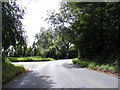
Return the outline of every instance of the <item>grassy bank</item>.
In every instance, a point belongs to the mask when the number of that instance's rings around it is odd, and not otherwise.
[[[84,67],[89,68],[94,70],[98,70],[104,72],[108,72],[114,74],[114,73],[118,73],[118,70],[116,66],[111,66],[108,64],[99,64],[95,62],[83,60],[82,59],[80,60],[76,58],[72,60],[73,63],[79,65],[80,67]]]
[[[25,69],[24,67],[20,65],[16,65],[12,64],[11,63],[7,61],[8,62],[3,62],[2,65],[2,82],[3,84],[10,79],[16,75],[26,70]]]
[[[53,61],[55,59],[51,58],[47,58],[35,57],[7,57],[4,59],[14,62],[22,62],[35,61]]]

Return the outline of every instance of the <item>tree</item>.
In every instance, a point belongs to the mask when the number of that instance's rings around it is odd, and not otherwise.
[[[54,30],[55,29],[50,28],[46,30],[42,28],[42,30],[40,30],[40,33],[36,34],[36,40],[37,40],[34,46],[36,46],[37,54],[38,56],[47,57],[58,59],[61,58],[68,58],[67,54],[68,54],[70,50],[71,44],[67,41],[66,40],[63,36],[62,38],[60,34],[59,36],[59,33]]]
[[[53,11],[51,15],[49,15],[48,21],[53,24],[53,25],[56,30],[56,31],[60,33],[62,37],[64,37],[69,43],[74,44],[74,45],[79,51],[80,56],[81,58],[85,58],[89,60],[98,60],[98,62],[102,63],[102,62],[106,63],[110,62],[114,62],[117,60],[114,58],[118,58],[120,54],[119,52],[120,48],[119,46],[120,46],[118,42],[120,41],[120,33],[119,31],[120,17],[117,17],[120,15],[119,10],[120,12],[120,7],[119,3],[103,2],[102,4],[101,2],[95,3],[90,2],[86,3],[80,2],[70,2],[66,3],[61,3],[61,9],[60,13],[54,13]],[[112,60],[109,59],[112,57]],[[100,58],[101,59],[96,59],[96,58]]]
[[[9,2],[2,2],[2,46],[4,51],[3,54],[6,55],[7,55],[8,51],[6,50],[11,46],[13,46],[15,50],[17,50],[19,45],[20,50],[19,50],[21,53],[21,47],[25,45],[26,45],[26,38],[22,35],[25,33],[22,27],[22,22],[19,20],[22,19],[24,14],[24,10],[19,7],[16,3],[17,2],[12,2],[13,1]],[[21,54],[20,52],[19,54]]]

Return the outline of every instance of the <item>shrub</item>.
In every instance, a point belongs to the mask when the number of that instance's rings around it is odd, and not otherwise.
[[[3,62],[2,67],[2,83],[6,82],[7,81],[17,74],[22,72],[26,69],[21,65],[17,65],[11,64],[11,63],[7,61],[8,62]]]
[[[75,58],[72,60],[73,64],[79,64],[79,60],[76,58]]]
[[[90,63],[88,66],[88,68],[95,69],[96,65],[95,63]]]
[[[78,65],[81,67],[87,67],[88,65],[88,63],[86,62],[82,62]]]
[[[100,66],[101,65],[96,65],[94,69],[99,70]]]
[[[109,65],[101,65],[99,68],[99,70],[106,71],[110,70],[109,69]]]
[[[96,62],[89,61],[75,58],[75,59],[72,60],[73,63],[79,65],[81,67],[86,67],[92,69],[94,69],[107,72],[113,72],[113,73],[118,71],[120,74],[120,70],[118,70],[116,66],[111,66],[108,64],[100,64]]]
[[[113,73],[118,71],[117,70],[115,67],[111,66],[109,67],[109,71]]]
[[[109,69],[109,65],[103,65],[103,71],[108,71]]]
[[[52,61],[56,59],[51,58],[47,58],[35,57],[6,57],[5,60],[9,61],[7,60],[14,62],[22,62],[35,61]]]
[[[83,60],[79,60],[76,58],[72,60],[73,63],[79,65],[81,67],[87,67],[88,66],[88,62],[82,61]]]

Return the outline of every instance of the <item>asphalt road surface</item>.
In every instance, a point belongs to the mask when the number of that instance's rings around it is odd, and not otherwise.
[[[30,70],[24,74],[20,76],[20,78],[10,85],[9,88],[118,88],[118,79],[112,76],[105,74],[101,73],[91,70],[83,68],[80,67],[73,64],[71,59],[62,60],[51,61],[35,62],[14,62],[13,64],[23,65]]]

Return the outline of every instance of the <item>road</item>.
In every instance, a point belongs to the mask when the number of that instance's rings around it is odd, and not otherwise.
[[[112,76],[110,76],[106,74],[101,73],[91,70],[83,68],[80,67],[73,64],[71,59],[68,59],[64,60],[49,61],[39,62],[14,62],[13,64],[23,65],[30,70],[24,74],[20,76],[20,78],[13,83],[9,88],[118,88],[118,79]]]

